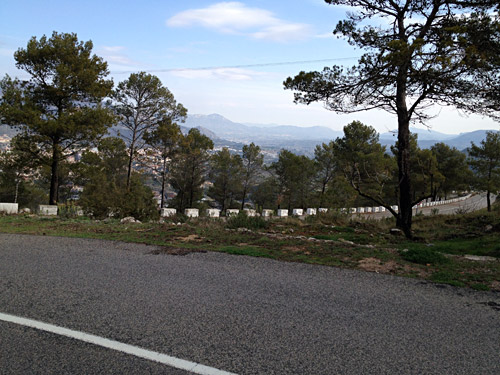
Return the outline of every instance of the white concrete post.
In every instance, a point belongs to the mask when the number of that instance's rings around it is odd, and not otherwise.
[[[17,214],[18,212],[18,203],[0,203],[0,212],[4,212],[8,214]]]
[[[286,209],[278,209],[277,212],[277,216],[280,217],[287,217],[288,215],[288,210]]]
[[[258,216],[257,212],[255,211],[257,210],[246,208],[244,208],[243,211],[246,212],[247,216],[249,217],[253,217]]]
[[[271,217],[273,215],[274,211],[269,209],[263,209],[262,212],[261,216],[264,217]]]
[[[184,210],[184,214],[189,217],[193,218],[195,217],[199,217],[199,210],[194,208],[188,208]]]
[[[168,217],[175,216],[177,212],[176,209],[172,208],[162,208],[160,212],[160,216],[163,217]]]
[[[239,213],[239,209],[226,209],[226,217],[235,216],[237,216]]]
[[[218,218],[220,215],[220,210],[218,209],[207,209],[206,212],[206,216],[209,217],[214,218]]]
[[[316,215],[317,213],[317,212],[316,208],[307,208],[306,213],[308,215]]]
[[[39,213],[40,215],[53,216],[57,216],[58,212],[58,206],[56,205],[39,205]]]

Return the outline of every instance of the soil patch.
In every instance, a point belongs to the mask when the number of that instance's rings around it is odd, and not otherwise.
[[[150,254],[157,255],[163,254],[172,255],[184,256],[189,254],[192,253],[204,253],[208,252],[206,250],[194,249],[171,247],[165,246],[167,247],[162,247],[154,250],[150,252]]]

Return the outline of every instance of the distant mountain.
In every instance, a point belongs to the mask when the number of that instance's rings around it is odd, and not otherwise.
[[[336,131],[324,126],[301,127],[297,126],[269,124],[245,124],[234,122],[218,114],[209,115],[189,115],[185,123],[181,124],[183,133],[187,133],[190,128],[198,128],[202,134],[206,135],[212,139],[216,148],[228,147],[236,152],[241,150],[243,145],[254,142],[271,155],[277,155],[280,149],[285,148],[298,154],[313,156],[316,145],[336,139],[343,136],[343,131]],[[418,143],[421,148],[428,148],[436,143],[441,142],[463,151],[470,146],[471,141],[478,145],[486,136],[487,129],[458,134],[445,134],[433,130],[411,127],[411,131],[418,134]],[[397,131],[380,134],[380,143],[389,147],[397,141]],[[130,131],[122,126],[116,126],[109,130],[110,136],[119,134],[123,137],[130,135]],[[6,125],[0,125],[0,136],[5,135],[12,137],[17,132]]]
[[[470,147],[471,141],[478,144],[486,138],[486,132],[492,130],[480,130],[457,134],[447,134],[415,128],[410,128],[411,131],[418,134],[418,145],[422,148],[429,148],[435,144],[441,142],[446,144],[451,147],[454,147],[461,151],[465,150],[466,148]],[[388,132],[380,135],[380,143],[387,146],[393,145],[397,140],[397,132]]]
[[[486,138],[486,132],[492,130],[478,130],[472,132],[462,133],[457,136],[453,138],[442,141],[447,144],[451,147],[455,147],[462,151],[471,146],[471,142],[473,142],[477,145]],[[421,148],[429,148],[434,144],[439,142],[433,141],[423,141],[419,143]]]
[[[254,142],[264,146],[277,146],[281,145],[286,146],[286,142],[291,141],[309,141],[313,140],[322,142],[331,140],[342,135],[342,131],[335,131],[327,127],[318,126],[310,127],[303,127],[284,125],[262,125],[264,126],[249,125],[233,122],[218,114],[212,114],[210,115],[189,115],[183,126],[190,127],[203,127],[215,133],[218,137],[232,141],[245,143]]]
[[[418,134],[418,140],[420,141],[429,140],[437,142],[446,140],[451,139],[458,136],[455,134],[449,134],[441,133],[431,129],[426,129],[411,127],[410,132]],[[397,130],[396,130],[380,134],[380,139],[397,139]]]

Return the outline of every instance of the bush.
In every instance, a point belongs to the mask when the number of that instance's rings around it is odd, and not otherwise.
[[[425,248],[423,249],[411,249],[407,251],[402,253],[402,258],[407,261],[420,264],[441,264],[449,262],[449,259],[444,256],[444,255],[429,248]]]
[[[246,212],[242,211],[236,216],[230,217],[227,221],[226,226],[231,229],[243,228],[252,229],[264,229],[268,228],[269,224],[266,220],[261,217],[257,216],[253,217],[247,216]]]
[[[71,201],[64,204],[62,204],[58,205],[58,216],[66,218],[73,218],[77,217],[81,209],[82,208],[78,206]]]
[[[80,202],[84,211],[93,217],[101,219],[111,216],[117,218],[121,218],[130,216],[142,221],[150,219],[157,219],[159,216],[158,210],[153,199],[153,194],[150,188],[145,186],[138,175],[133,174],[129,189],[124,185],[117,185],[113,182],[106,179],[106,176],[99,176],[85,186],[81,197]]]

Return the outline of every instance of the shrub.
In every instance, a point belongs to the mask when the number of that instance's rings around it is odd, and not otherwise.
[[[230,217],[227,221],[226,226],[231,229],[241,228],[254,229],[264,229],[268,228],[269,224],[266,220],[261,217],[257,216],[253,217],[247,216],[246,212],[242,211],[236,216]]]

